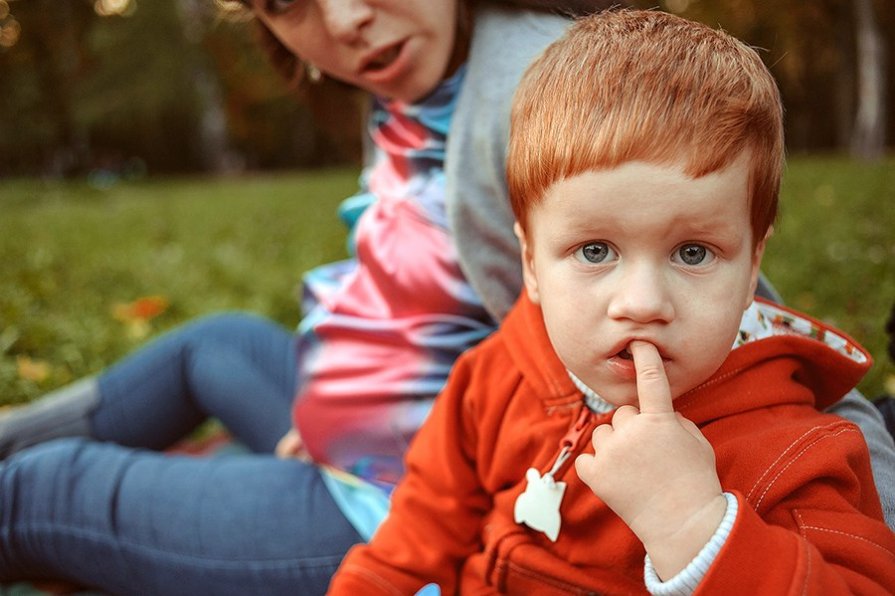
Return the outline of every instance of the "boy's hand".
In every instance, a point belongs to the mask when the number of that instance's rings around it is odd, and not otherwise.
[[[674,411],[669,385],[659,353],[653,344],[635,340],[630,346],[636,367],[639,410],[632,406],[621,406],[614,415],[611,423],[598,426],[591,435],[596,455],[581,454],[575,461],[577,474],[631,529],[643,543],[660,578],[668,580],[685,567],[714,534],[727,509],[717,474],[712,447],[694,424]]]

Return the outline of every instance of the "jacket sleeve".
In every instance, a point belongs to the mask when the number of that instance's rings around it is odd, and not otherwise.
[[[389,513],[369,544],[357,546],[350,550],[331,583],[329,594],[356,596],[360,594],[412,594],[426,584],[436,582],[444,593],[455,593],[462,562],[474,552],[481,549],[479,536],[481,519],[488,507],[489,500],[478,480],[473,458],[476,440],[476,431],[465,400],[469,376],[465,358],[461,358],[452,372],[445,390],[436,400],[432,413],[413,441],[407,453],[406,474],[394,492]]]
[[[786,450],[786,457],[778,458],[748,491],[736,491],[739,512],[729,537],[695,594],[753,593],[758,594],[895,594],[895,536],[883,522],[877,494],[873,487],[867,450],[859,430],[843,420],[813,429]]]

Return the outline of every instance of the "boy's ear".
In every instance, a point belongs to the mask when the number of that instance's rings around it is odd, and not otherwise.
[[[534,271],[533,258],[531,251],[531,247],[524,232],[517,220],[514,224],[514,232],[519,241],[524,286],[530,300],[535,304],[539,304],[539,295],[536,275]]]
[[[767,242],[773,233],[773,225],[768,230],[765,235],[757,244],[752,255],[751,276],[750,288],[746,299],[746,303],[744,309],[748,308],[754,299],[755,294],[757,287],[760,267]]]

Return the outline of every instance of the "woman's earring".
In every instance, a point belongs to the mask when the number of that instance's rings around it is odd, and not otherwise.
[[[304,68],[310,82],[315,84],[320,82],[322,80],[323,76],[322,72],[314,65],[310,63],[305,63]]]

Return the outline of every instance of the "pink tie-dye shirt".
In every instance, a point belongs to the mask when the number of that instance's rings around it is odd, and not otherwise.
[[[304,279],[304,319],[299,326],[298,375],[294,422],[312,458],[383,486],[395,483],[402,472],[402,458],[408,442],[426,417],[457,356],[489,334],[496,326],[461,272],[446,216],[443,164],[446,137],[463,73],[462,69],[422,102],[411,105],[399,102],[375,102],[369,125],[374,158],[362,177],[363,192],[343,203],[342,215],[350,227],[353,258],[311,270]]]

